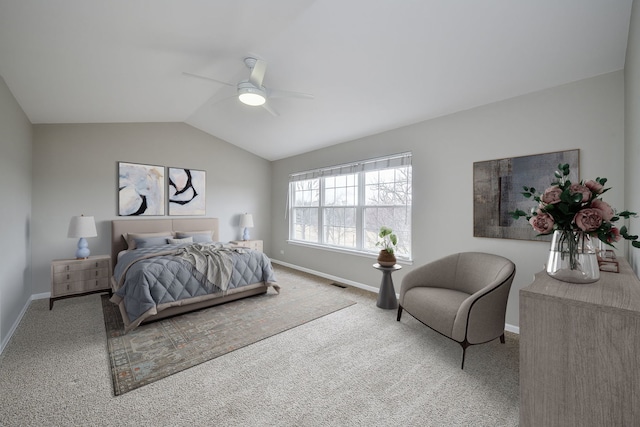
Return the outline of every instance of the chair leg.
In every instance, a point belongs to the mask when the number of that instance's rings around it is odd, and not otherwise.
[[[460,343],[460,344],[462,347],[462,358],[461,367],[462,371],[464,369],[464,365],[466,353],[466,350],[469,345],[465,338],[465,341]]]
[[[397,321],[400,321],[403,310],[402,306],[400,305],[398,305]]]
[[[503,344],[505,344],[505,334],[503,333],[500,337],[500,342]]]
[[[462,356],[461,369],[462,371],[464,368],[464,364],[466,352],[466,347],[463,346]]]

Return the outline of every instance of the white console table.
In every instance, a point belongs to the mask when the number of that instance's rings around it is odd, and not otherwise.
[[[640,282],[626,261],[620,258],[620,273],[602,272],[600,280],[591,284],[572,284],[551,279],[544,271],[536,274],[534,282],[520,291],[520,426],[631,426],[640,424]]]

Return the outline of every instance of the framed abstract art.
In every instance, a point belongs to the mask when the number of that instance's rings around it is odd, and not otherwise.
[[[140,216],[161,215],[165,215],[165,168],[161,166],[130,163],[118,162],[118,214],[122,216]]]
[[[205,215],[206,207],[205,201],[206,179],[206,172],[201,170],[169,167],[168,169],[169,215]]]
[[[509,158],[477,162],[473,163],[474,221],[474,237],[482,237],[550,241],[550,235],[537,237],[532,227],[525,221],[519,221],[511,217],[508,213],[519,209],[527,211],[531,208],[531,199],[527,199],[521,194],[524,186],[533,187],[541,191],[550,186],[553,176],[553,171],[557,170],[559,164],[569,164],[571,172],[569,179],[573,182],[579,182],[579,150],[572,150]]]

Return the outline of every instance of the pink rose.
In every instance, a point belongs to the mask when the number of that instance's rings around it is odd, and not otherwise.
[[[615,242],[618,242],[621,238],[620,232],[618,228],[614,227],[612,227],[607,235],[606,242],[607,243],[611,244]]]
[[[591,190],[587,187],[583,185],[579,184],[572,184],[569,189],[570,194],[582,194],[582,202],[587,202],[590,200],[592,195]]]
[[[599,228],[602,224],[603,218],[600,210],[598,209],[587,208],[579,211],[574,217],[574,222],[582,231],[589,232],[593,231]]]
[[[554,186],[547,188],[541,198],[541,201],[546,204],[552,204],[559,203],[560,201],[560,196],[562,192],[562,190],[557,186]]]
[[[585,186],[590,189],[590,191],[600,195],[604,187],[600,184],[594,180],[590,180],[585,182]]]
[[[538,214],[531,217],[529,221],[531,225],[538,233],[542,234],[546,234],[550,233],[553,229],[554,221],[553,217],[546,213],[538,212]]]
[[[599,199],[597,199],[591,202],[591,208],[600,210],[604,221],[609,221],[614,217],[615,213],[612,207],[607,203]]]

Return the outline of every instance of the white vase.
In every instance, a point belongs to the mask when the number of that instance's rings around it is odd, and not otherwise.
[[[600,277],[600,272],[595,247],[589,235],[583,232],[576,231],[556,230],[553,235],[548,261],[546,267],[546,271],[548,275],[558,280],[573,283],[578,283],[582,284],[596,282]]]

